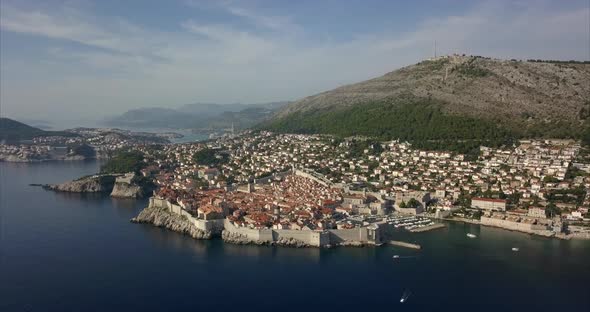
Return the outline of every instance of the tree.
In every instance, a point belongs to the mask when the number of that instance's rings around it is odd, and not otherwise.
[[[507,197],[507,198],[513,205],[517,205],[519,203],[521,196],[521,194],[517,192],[514,192],[508,196]]]
[[[584,123],[583,124],[581,134],[581,139],[582,143],[586,146],[590,146],[590,118],[587,117]],[[590,102],[587,102],[588,108],[587,110],[590,111]]]
[[[405,202],[403,200],[399,205],[400,208],[407,208],[407,206]]]
[[[557,208],[555,204],[551,202],[551,203],[548,204],[545,209],[545,214],[547,218],[551,218],[556,215],[560,215],[561,213],[561,211]]]
[[[89,145],[84,143],[73,148],[72,151],[75,155],[79,155],[83,156],[87,158],[91,158],[96,156],[96,152],[93,147]]]
[[[230,175],[226,178],[225,182],[229,185],[236,183],[235,177],[234,175]]]
[[[193,160],[199,164],[204,165],[210,165],[216,162],[215,153],[216,152],[211,149],[206,148],[196,152],[193,156]]]
[[[216,151],[208,148],[206,148],[196,152],[193,156],[193,160],[201,165],[217,165],[229,162],[229,156],[226,154],[219,154],[215,152]]]
[[[135,172],[137,173],[147,165],[144,161],[144,156],[142,152],[138,151],[123,151],[118,153],[105,164],[101,168],[101,173],[122,173]]]
[[[412,208],[416,208],[420,206],[420,202],[419,202],[414,198],[412,198],[408,201],[407,206]]]
[[[558,183],[559,181],[558,179],[550,175],[548,175],[543,178],[543,182],[548,183]]]

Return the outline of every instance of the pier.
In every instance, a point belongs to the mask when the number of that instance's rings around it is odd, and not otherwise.
[[[419,227],[409,230],[410,232],[415,233],[424,232],[438,229],[446,227],[446,225],[441,223],[435,223],[437,224],[430,225],[423,227]]]
[[[421,245],[411,243],[400,241],[391,240],[387,242],[387,244],[396,246],[409,248],[414,249],[421,249]]]

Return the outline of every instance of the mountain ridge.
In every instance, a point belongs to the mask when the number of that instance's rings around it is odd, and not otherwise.
[[[540,137],[547,136],[579,138],[587,126],[590,113],[590,65],[586,62],[550,62],[503,60],[474,56],[453,55],[431,59],[390,72],[378,77],[357,83],[343,86],[295,101],[277,112],[271,120],[261,125],[262,129],[312,133],[328,133],[342,135],[375,134],[379,128],[384,133],[395,137],[396,133],[389,131],[392,127],[382,118],[364,113],[361,108],[366,107],[386,115],[396,110],[404,111],[408,104],[428,107],[438,114],[460,118],[471,118],[475,121],[496,123],[500,128],[510,132],[505,136],[524,137]],[[364,119],[356,125],[351,119],[351,112]],[[346,129],[337,130],[338,122],[345,122]],[[406,139],[419,139],[409,134]],[[399,120],[403,122],[412,128],[412,123]],[[370,121],[380,121],[373,126]],[[421,122],[428,127],[429,122]]]
[[[197,129],[214,128],[224,128],[231,127],[231,123],[235,123],[237,128],[246,128],[264,120],[269,116],[268,112],[272,112],[290,102],[282,101],[284,102],[275,102],[252,104],[226,104],[204,103],[187,104],[177,108],[150,107],[134,109],[129,110],[121,115],[109,118],[104,123],[109,126],[119,126],[139,128],[193,128]],[[252,112],[260,112],[259,116]]]

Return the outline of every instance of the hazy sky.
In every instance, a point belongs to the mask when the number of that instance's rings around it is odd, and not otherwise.
[[[313,0],[293,1],[154,1],[148,0],[52,1],[0,0],[0,114],[8,117],[84,123],[134,108],[151,106],[174,107],[193,102],[248,103],[296,99],[348,83],[364,80],[416,62],[433,54],[433,41],[437,40],[440,54],[463,53],[503,58],[590,59],[590,0],[520,1],[485,0],[481,1],[438,0],[424,1]]]

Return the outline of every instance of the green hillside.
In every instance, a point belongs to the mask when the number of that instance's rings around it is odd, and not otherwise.
[[[279,132],[298,133],[323,133],[344,136],[363,135],[387,140],[396,139],[407,140],[422,148],[464,151],[468,151],[481,144],[493,146],[519,138],[569,138],[590,140],[590,72],[590,64],[573,62],[563,63],[554,63],[511,61],[469,56],[449,56],[412,65],[363,82],[344,86],[304,98],[288,105],[259,127]]]
[[[6,118],[0,118],[0,141],[11,142],[17,142],[21,140],[29,140],[35,137],[44,136],[71,136],[76,135],[68,132],[58,131],[45,131],[25,124],[12,119]]]

